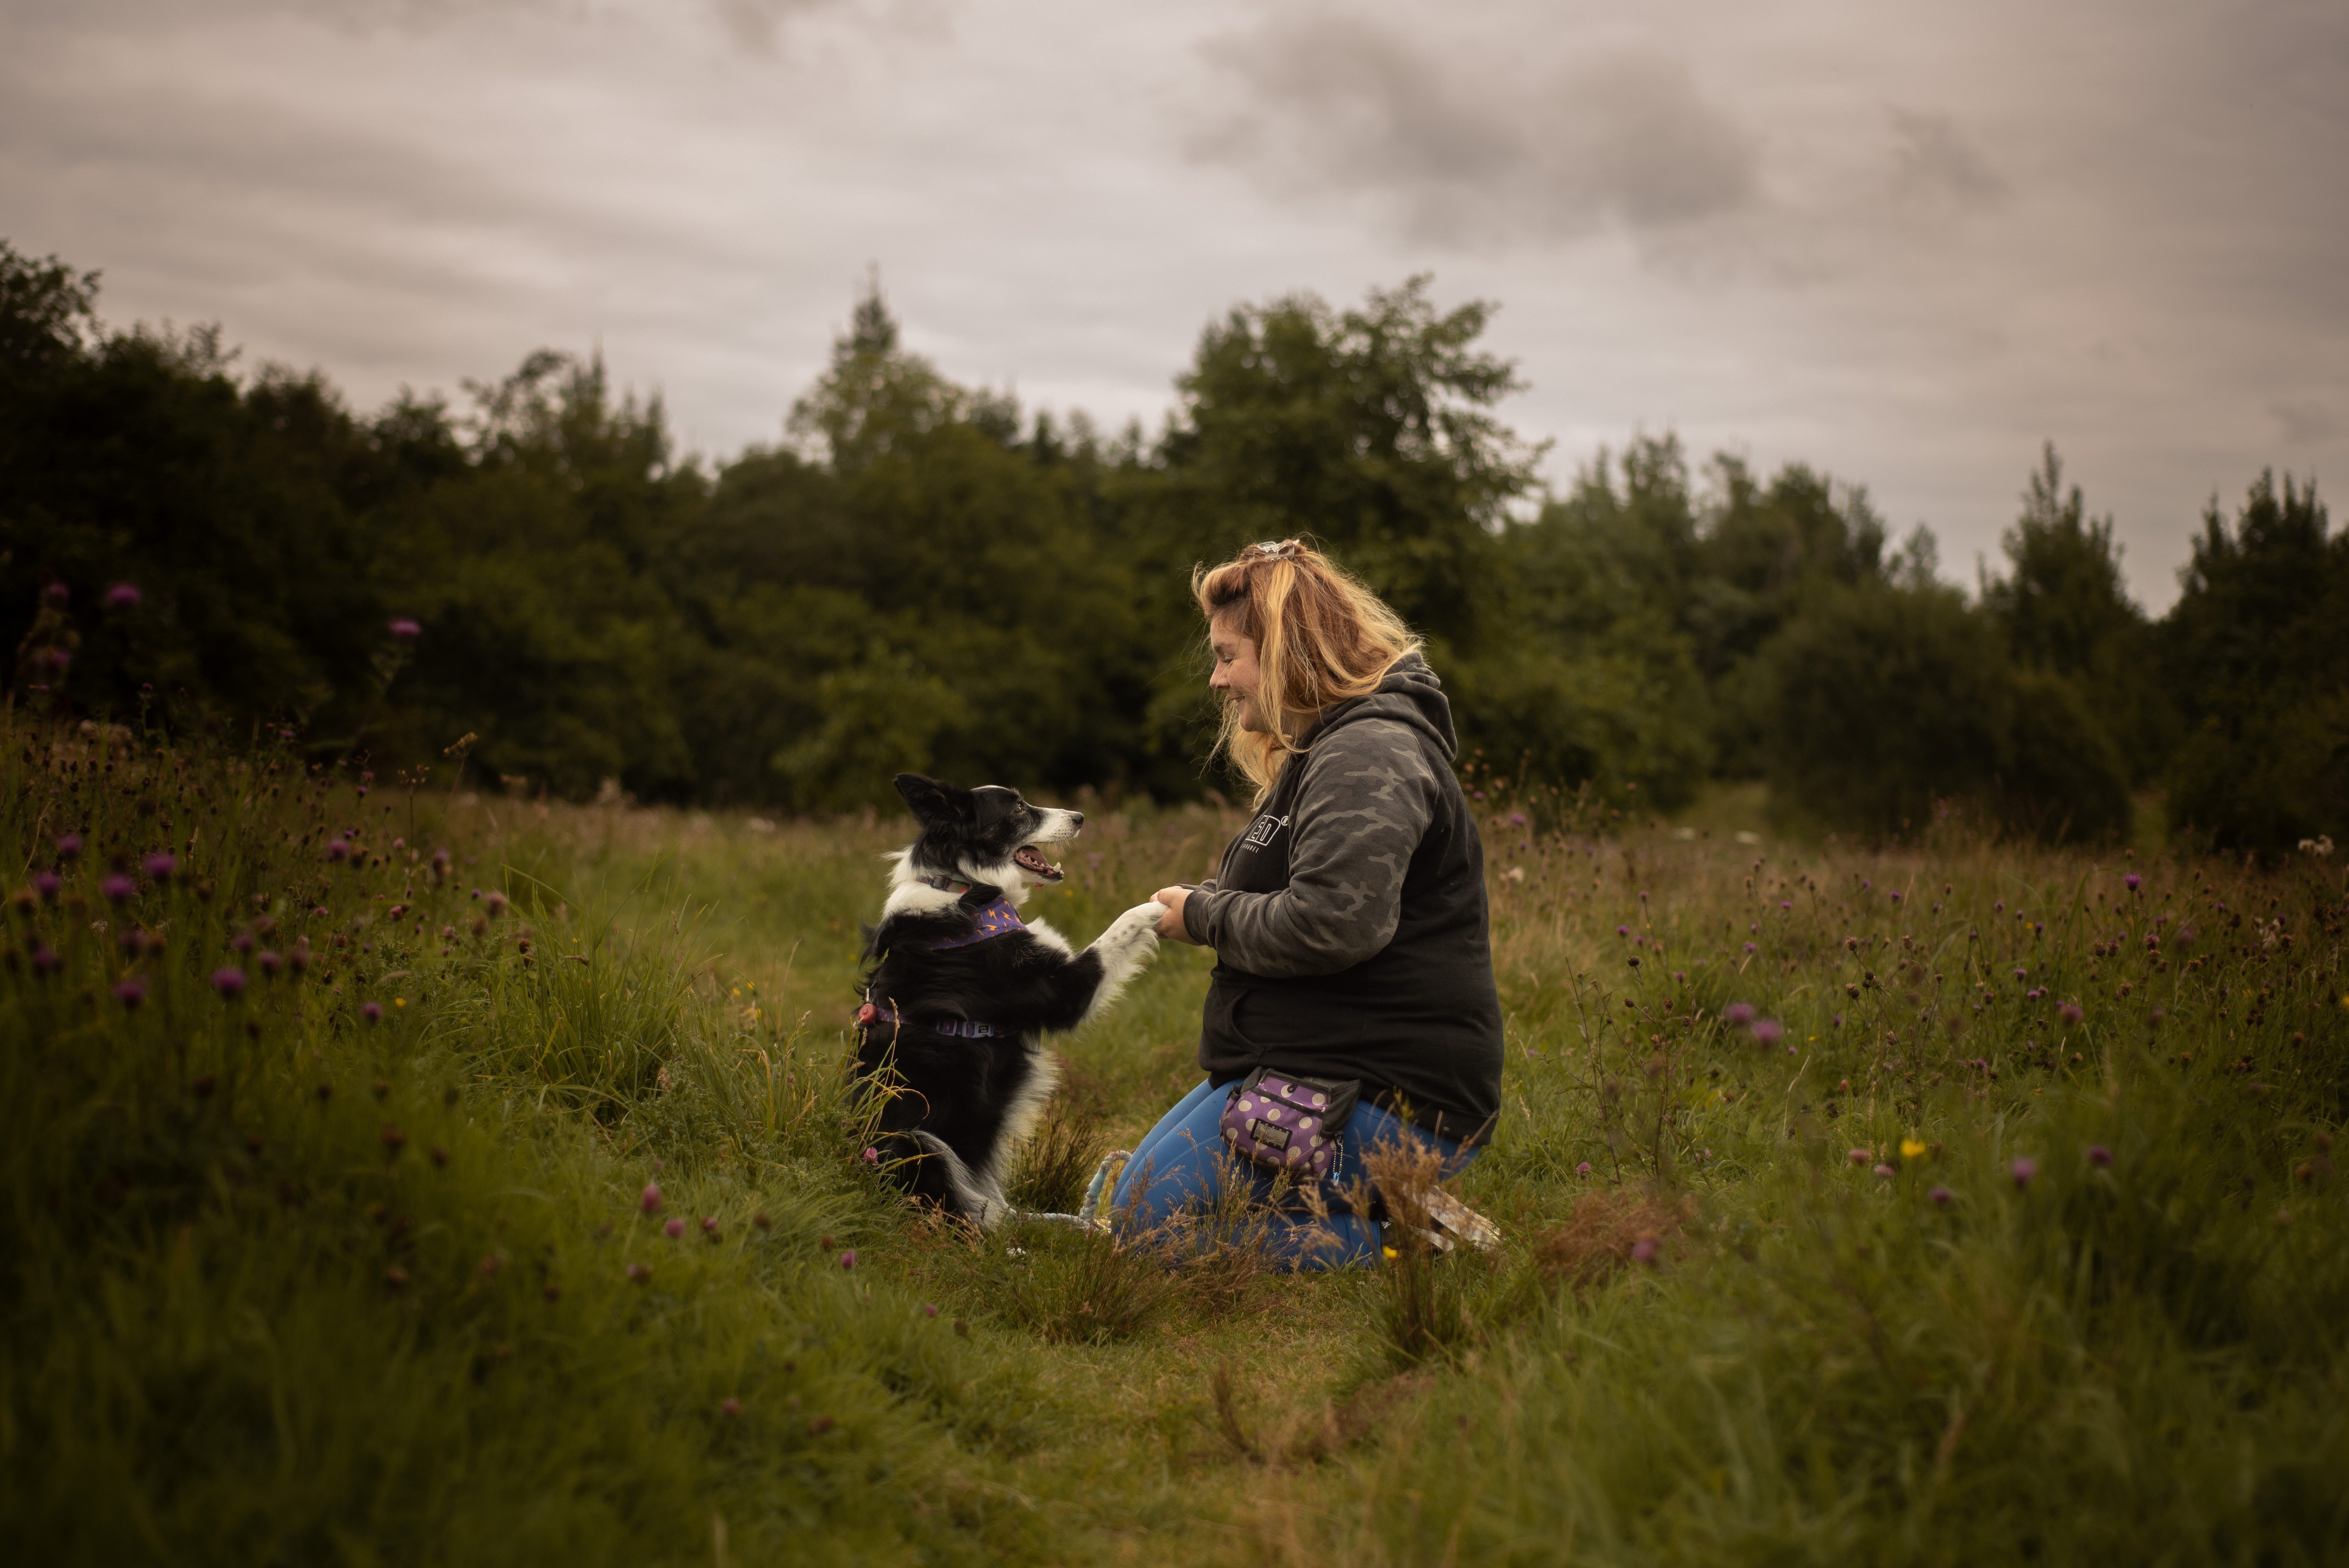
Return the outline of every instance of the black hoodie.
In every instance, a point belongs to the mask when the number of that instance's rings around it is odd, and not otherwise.
[[[1185,903],[1185,925],[1218,954],[1205,1013],[1199,1065],[1220,1083],[1264,1065],[1321,1078],[1362,1079],[1366,1095],[1449,1137],[1483,1140],[1498,1109],[1503,1048],[1479,836],[1452,767],[1457,742],[1437,676],[1413,654],[1399,663],[1372,696],[1330,708],[1290,758],[1259,813],[1226,851],[1216,876]]]

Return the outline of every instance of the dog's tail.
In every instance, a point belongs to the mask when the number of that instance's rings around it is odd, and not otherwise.
[[[981,1172],[973,1171],[946,1141],[923,1130],[885,1135],[878,1142],[879,1154],[892,1175],[913,1192],[984,1230],[992,1230],[1010,1215],[1012,1209],[999,1184]]]

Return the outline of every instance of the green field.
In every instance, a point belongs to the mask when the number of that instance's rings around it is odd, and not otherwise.
[[[0,989],[1,1240],[0,1531],[22,1563],[1626,1563],[2340,1562],[2349,1553],[2349,1221],[2333,1157],[2349,1073],[2340,857],[2253,867],[2137,848],[2097,858],[1946,835],[1888,851],[1774,841],[1757,798],[1722,791],[1674,822],[1586,821],[1556,802],[1483,798],[1509,1059],[1500,1133],[1457,1189],[1506,1233],[1497,1255],[1432,1260],[1407,1245],[1377,1274],[1295,1279],[1260,1272],[1243,1225],[1181,1259],[1039,1224],[974,1239],[906,1210],[877,1184],[838,1093],[858,945],[901,823],[805,823],[460,795],[108,735],[16,729],[0,760],[14,892]],[[1206,955],[1172,948],[1112,1015],[1067,1041],[1065,1088],[1019,1176],[1025,1202],[1062,1208],[1101,1150],[1126,1146],[1188,1084]],[[1030,906],[1081,942],[1159,884],[1203,872],[1237,816],[1091,803],[1068,882]]]

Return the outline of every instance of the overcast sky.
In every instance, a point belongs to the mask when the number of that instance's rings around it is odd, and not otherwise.
[[[2043,438],[2055,439],[2095,511],[2114,513],[2138,597],[2166,607],[2200,508],[2215,490],[2231,507],[2261,468],[2349,475],[2349,15],[2342,1],[1839,4],[1693,0],[1148,5],[1017,0],[0,0],[0,235],[102,273],[108,318],[219,322],[248,358],[322,366],[359,405],[502,374],[535,346],[602,350],[619,381],[664,397],[685,445],[717,457],[775,438],[874,264],[913,345],[957,378],[1013,387],[1027,403],[1157,425],[1202,325],[1234,304],[1309,289],[1340,304],[1426,270],[1442,303],[1485,297],[1503,306],[1489,340],[1532,384],[1505,412],[1564,482],[1601,446],[1663,429],[1766,467],[1800,458],[1868,487],[1896,531],[1930,523],[1953,578],[1995,548]]]

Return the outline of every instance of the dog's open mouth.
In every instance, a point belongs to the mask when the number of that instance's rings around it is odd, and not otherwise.
[[[1061,868],[1047,861],[1040,851],[1033,846],[1021,846],[1014,851],[1013,859],[1026,871],[1042,882],[1057,882],[1063,880],[1064,874]]]

